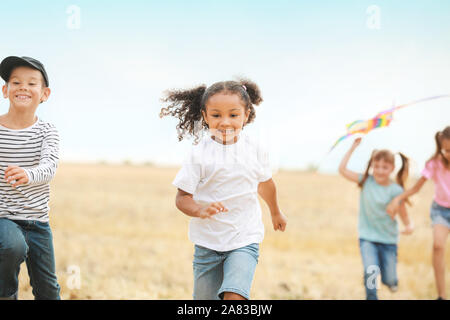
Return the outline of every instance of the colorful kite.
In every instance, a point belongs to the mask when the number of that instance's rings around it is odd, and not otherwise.
[[[387,127],[391,122],[393,118],[393,113],[398,110],[407,106],[426,101],[446,97],[450,97],[450,95],[442,95],[421,99],[403,105],[395,106],[387,110],[381,112],[377,114],[374,118],[367,120],[358,120],[351,123],[347,125],[347,134],[339,138],[332,147],[329,152],[331,152],[336,146],[338,144],[350,136],[358,133],[363,134],[367,134],[372,130],[378,128]]]

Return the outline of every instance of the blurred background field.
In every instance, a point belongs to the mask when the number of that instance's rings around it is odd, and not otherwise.
[[[193,246],[187,238],[189,218],[177,210],[174,204],[175,190],[171,183],[178,169],[144,166],[99,164],[95,165],[62,163],[52,183],[50,222],[53,231],[57,272],[62,299],[192,299],[192,262]],[[267,207],[262,203],[266,235],[263,243],[252,289],[252,299],[365,299],[362,281],[362,270],[357,237],[357,214],[359,191],[357,187],[338,176],[296,171],[280,171],[273,176],[277,186],[280,206],[288,218],[288,225],[285,233],[273,231]],[[432,242],[429,212],[433,191],[432,183],[427,183],[421,193],[413,198],[414,206],[408,210],[417,228],[412,236],[401,236],[398,263],[399,291],[393,295],[382,285],[378,296],[382,299],[436,299],[431,259]],[[25,264],[21,265],[19,299],[33,299]],[[447,270],[450,266],[450,250],[446,251]],[[450,277],[447,277],[447,288],[450,288]]]

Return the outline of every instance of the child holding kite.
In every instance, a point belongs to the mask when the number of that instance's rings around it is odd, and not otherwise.
[[[204,85],[188,90],[171,90],[163,101],[171,104],[161,110],[160,116],[172,115],[180,120],[177,126],[180,140],[189,135],[195,136],[197,142],[172,183],[177,187],[176,207],[185,214],[192,217],[189,228],[189,238],[195,245],[193,266],[194,278],[194,299],[224,299],[236,300],[249,299],[249,293],[259,255],[259,243],[263,240],[264,230],[258,198],[258,193],[268,205],[270,210],[274,229],[284,231],[287,223],[278,206],[276,194],[276,190],[266,152],[247,135],[242,132],[244,126],[253,121],[255,114],[254,105],[259,105],[262,100],[258,86],[249,80],[218,82],[208,87]]]
[[[432,259],[438,296],[438,300],[442,299],[446,299],[445,280],[445,248],[450,228],[450,125],[442,131],[437,132],[435,136],[436,150],[434,154],[427,162],[422,172],[422,176],[413,187],[407,190],[395,198],[388,207],[388,212],[393,216],[399,209],[402,205],[403,201],[414,194],[420,191],[422,187],[428,179],[434,180],[435,188],[435,193],[431,208],[431,217],[433,228],[433,255]]]
[[[386,207],[392,199],[402,193],[404,184],[408,174],[409,161],[403,154],[399,153],[402,160],[402,168],[397,172],[396,183],[390,180],[390,176],[395,168],[395,155],[388,150],[375,150],[372,154],[364,174],[360,174],[347,169],[348,162],[352,154],[361,142],[361,138],[357,138],[340,163],[339,172],[344,178],[358,184],[361,189],[358,228],[360,249],[364,270],[364,282],[367,300],[377,300],[377,278],[381,272],[381,281],[394,293],[397,289],[398,284],[397,273],[397,258],[398,228],[397,221],[392,219],[386,212]],[[404,202],[399,207],[400,216],[405,228],[402,234],[412,234],[413,226],[409,219]]]

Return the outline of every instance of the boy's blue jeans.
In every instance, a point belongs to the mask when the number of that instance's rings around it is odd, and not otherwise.
[[[55,270],[55,264],[52,234],[49,224],[37,221],[28,221],[12,220],[4,218],[0,218],[0,299],[17,299],[18,293],[18,278],[21,263],[25,260],[27,267],[33,294],[36,300],[41,299],[59,299],[60,286],[58,285]]]
[[[377,300],[377,284],[378,276],[381,272],[381,282],[392,289],[398,285],[397,270],[397,244],[386,244],[359,239],[361,255],[364,267],[364,284],[366,292],[366,300]]]

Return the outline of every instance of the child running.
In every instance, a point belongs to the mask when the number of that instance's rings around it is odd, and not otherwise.
[[[450,125],[442,131],[437,132],[435,136],[436,150],[433,156],[427,161],[421,177],[414,186],[395,198],[388,207],[389,214],[395,214],[403,201],[420,191],[427,180],[432,179],[435,185],[435,193],[430,212],[431,219],[433,227],[433,247],[432,260],[434,271],[436,285],[438,293],[438,300],[446,299],[445,278],[445,249],[450,227]]]
[[[18,299],[18,278],[21,263],[25,261],[35,299],[59,299],[60,288],[57,282],[52,235],[49,223],[49,204],[50,191],[49,182],[53,177],[57,167],[59,144],[58,132],[54,126],[38,118],[35,114],[38,105],[49,98],[50,93],[48,77],[43,65],[33,58],[12,56],[4,59],[0,65],[0,75],[6,82],[2,89],[4,98],[9,99],[10,106],[8,112],[0,117],[0,299]]]
[[[397,256],[398,230],[397,221],[391,218],[386,211],[386,207],[394,197],[402,193],[404,184],[408,174],[409,161],[403,154],[399,153],[402,160],[402,166],[397,175],[396,179],[397,183],[391,181],[390,176],[395,168],[395,155],[388,150],[375,150],[372,154],[364,174],[359,174],[346,168],[352,154],[361,142],[361,138],[357,138],[350,149],[343,158],[339,167],[339,173],[346,179],[358,184],[361,189],[360,197],[358,230],[360,250],[364,269],[364,283],[367,300],[377,300],[377,278],[381,272],[381,280],[393,293],[398,289],[397,266]],[[404,203],[399,209],[401,219],[405,227],[404,234],[412,234],[413,226],[409,219]]]
[[[264,229],[258,197],[258,193],[270,208],[274,230],[285,230],[287,220],[278,207],[275,185],[273,181],[267,153],[246,134],[242,133],[243,127],[255,119],[254,105],[259,105],[262,101],[260,90],[256,84],[248,80],[218,82],[208,87],[204,85],[188,90],[170,90],[163,101],[170,104],[161,110],[160,117],[170,115],[180,119],[177,126],[179,141],[188,135],[194,136],[196,142],[173,182],[178,189],[176,197],[176,205],[179,210],[192,218],[189,227],[189,238],[195,245],[193,266],[194,280],[193,298],[204,300],[222,299],[229,300],[242,300],[250,298],[250,290],[259,254],[259,244],[264,238]]]

